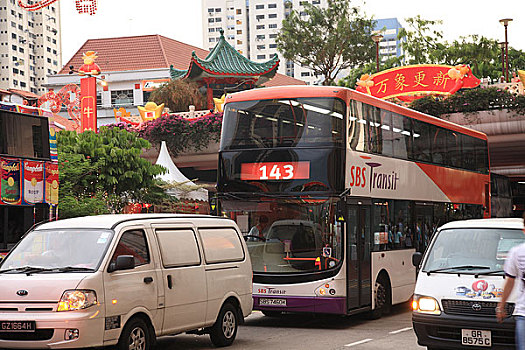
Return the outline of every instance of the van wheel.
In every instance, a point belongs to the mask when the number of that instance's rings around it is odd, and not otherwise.
[[[284,313],[280,311],[266,310],[262,310],[263,315],[267,316],[268,317],[281,317],[283,314]]]
[[[148,327],[146,323],[142,319],[138,318],[134,318],[128,322],[124,328],[120,337],[117,347],[118,350],[151,350],[152,336]]]
[[[375,304],[375,309],[369,313],[369,319],[377,319],[384,315],[390,313],[391,309],[391,295],[390,286],[387,280],[384,275],[380,275],[376,281],[374,288]]]
[[[218,317],[215,323],[211,328],[210,333],[210,338],[213,344],[217,347],[223,347],[231,345],[235,339],[238,327],[238,312],[234,306],[230,303],[225,303],[221,309],[219,313]]]

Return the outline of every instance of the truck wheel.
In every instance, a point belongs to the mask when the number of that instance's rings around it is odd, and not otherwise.
[[[370,312],[369,317],[372,319],[377,319],[384,315],[390,313],[391,309],[391,293],[390,286],[387,279],[381,274],[376,281],[374,288],[375,306],[375,309]]]
[[[238,312],[234,306],[230,303],[225,303],[221,309],[219,313],[218,317],[215,323],[211,328],[210,333],[210,338],[213,344],[217,347],[223,347],[231,345],[235,339],[238,327]]]
[[[148,327],[146,323],[140,318],[133,318],[126,324],[121,334],[117,347],[118,350],[150,350],[152,343],[152,336]]]

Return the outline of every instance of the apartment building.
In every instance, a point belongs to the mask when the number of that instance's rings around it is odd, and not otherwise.
[[[385,18],[375,20],[375,24],[374,29],[380,31],[383,36],[382,40],[379,44],[379,52],[381,61],[385,61],[391,57],[400,57],[403,53],[401,45],[405,38],[398,39],[399,31],[403,28],[397,18]]]
[[[277,51],[277,45],[275,41],[283,20],[293,10],[297,10],[301,15],[305,15],[303,4],[308,3],[318,6],[326,7],[328,0],[206,0],[202,0],[203,38],[203,47],[211,51],[220,36],[219,30],[224,28],[226,40],[244,56],[255,62],[267,61],[274,53],[278,54],[280,61],[278,72],[304,81],[310,84],[314,84],[322,80],[322,77],[318,77],[309,69],[285,60],[281,53]]]
[[[46,92],[45,84],[49,75],[55,74],[61,69],[60,10],[59,1],[38,11],[32,12],[27,11],[20,7],[17,0],[0,0],[0,66],[2,73],[0,77],[0,89],[18,89],[41,95]]]

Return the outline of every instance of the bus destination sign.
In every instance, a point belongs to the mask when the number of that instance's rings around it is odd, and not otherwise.
[[[241,180],[279,180],[302,179],[309,179],[310,162],[306,161],[300,161],[298,162],[275,162],[253,163],[247,163],[241,164]]]

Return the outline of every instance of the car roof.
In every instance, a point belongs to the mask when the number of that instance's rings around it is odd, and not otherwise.
[[[231,221],[226,218],[208,215],[186,214],[148,213],[143,214],[112,214],[80,217],[57,220],[40,224],[36,229],[53,229],[76,228],[87,228],[112,229],[124,222],[140,220],[165,219],[207,220],[214,219]]]
[[[524,229],[524,224],[523,219],[517,218],[491,218],[489,219],[477,219],[465,220],[453,221],[448,223],[441,226],[439,230],[449,229],[454,228],[495,228],[518,229]]]

